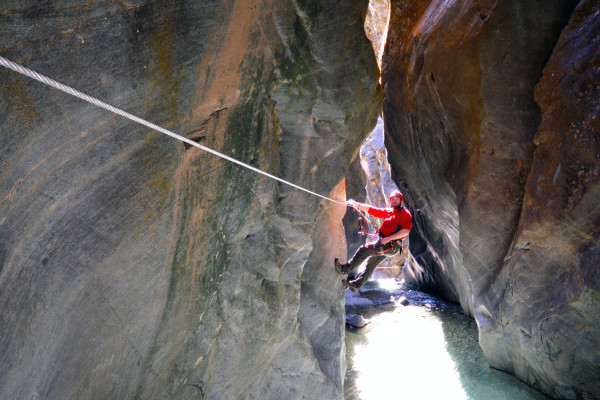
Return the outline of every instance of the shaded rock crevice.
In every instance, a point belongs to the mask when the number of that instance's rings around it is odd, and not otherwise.
[[[575,311],[570,305],[597,284],[591,261],[580,256],[581,243],[596,243],[595,207],[590,207],[597,182],[596,142],[591,139],[596,130],[597,108],[594,101],[595,57],[591,48],[597,40],[597,6],[587,2],[530,2],[500,1],[444,2],[393,2],[387,45],[383,60],[384,112],[388,147],[394,180],[408,183],[409,200],[419,212],[415,218],[416,232],[411,233],[411,251],[415,258],[407,261],[416,283],[426,287],[431,282],[443,296],[461,303],[463,310],[478,322],[481,346],[491,365],[510,372],[554,397],[572,398],[593,392],[594,371],[584,367],[575,374],[569,369],[590,364],[578,357],[566,338],[566,331],[577,337],[577,328],[559,328],[556,319],[577,327],[585,321],[595,326],[595,317]],[[583,334],[582,339],[591,352],[597,338]],[[571,212],[579,207],[589,212],[587,220]],[[594,307],[595,301],[585,296],[586,307]],[[564,339],[546,339],[554,334]]]
[[[480,196],[487,192],[477,187],[478,171],[486,170],[500,177],[507,168],[517,179],[513,186],[507,186],[501,198],[495,201],[505,206],[503,213],[513,215],[504,219],[514,228],[497,228],[502,232],[514,232],[518,219],[524,184],[533,151],[532,138],[539,122],[539,109],[533,100],[533,89],[550,54],[562,27],[567,23],[570,12],[564,4],[555,4],[553,16],[539,17],[540,31],[546,34],[525,34],[532,24],[523,20],[533,6],[504,2],[487,9],[485,23],[472,16],[483,4],[470,8],[466,5],[449,7],[446,14],[436,11],[436,4],[424,2],[403,9],[401,4],[394,12],[402,22],[413,21],[412,30],[405,27],[390,33],[388,47],[392,48],[397,40],[407,64],[405,76],[411,80],[396,98],[403,98],[399,103],[390,94],[390,101],[385,105],[390,121],[399,114],[408,116],[404,121],[390,122],[389,137],[403,137],[404,133],[396,133],[398,126],[413,134],[414,140],[396,140],[409,149],[395,149],[394,139],[390,141],[391,152],[405,157],[407,152],[419,155],[417,162],[430,171],[432,176],[443,176],[445,181],[432,184],[436,189],[448,184],[456,195],[456,208],[461,212],[461,222],[476,217],[477,202],[491,201]],[[461,254],[481,259],[477,249],[482,245],[463,234]],[[404,72],[386,71],[384,85],[397,88],[397,80]],[[450,49],[456,49],[457,55],[451,58],[456,64],[450,73],[436,70],[448,66],[441,59],[449,56]],[[494,259],[500,260],[505,256],[511,241],[505,238]],[[505,22],[511,19],[521,22],[521,28],[511,31]],[[430,32],[446,29],[447,39],[441,40]],[[427,65],[427,77],[438,76],[426,84],[422,78],[424,65]],[[505,76],[522,80],[518,85],[506,85]],[[391,163],[398,177],[407,178],[399,166]],[[420,101],[419,116],[409,111],[414,108],[414,101]],[[391,103],[404,105],[408,112],[393,107]],[[399,50],[390,50],[389,63],[393,65],[392,56]],[[434,110],[425,115],[423,111],[438,103]],[[427,64],[419,51],[427,51]],[[515,135],[519,132],[523,137],[523,145]],[[405,33],[410,39],[394,38]],[[512,37],[516,37],[521,46],[515,46]],[[503,193],[496,188],[489,193]],[[454,74],[454,82],[446,79]],[[502,263],[495,261],[496,269]],[[441,122],[435,127],[434,120]],[[469,137],[468,132],[477,133]]]

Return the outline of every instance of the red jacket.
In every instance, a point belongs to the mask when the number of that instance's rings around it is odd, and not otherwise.
[[[370,207],[368,211],[369,214],[375,217],[383,219],[383,224],[381,225],[380,232],[383,237],[389,236],[397,232],[402,229],[406,229],[410,230],[412,227],[412,217],[409,211],[403,207],[397,210],[392,208],[384,208]]]

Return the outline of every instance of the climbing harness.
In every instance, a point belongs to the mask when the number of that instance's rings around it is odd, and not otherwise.
[[[335,203],[346,205],[346,203],[332,199],[328,197],[309,190],[247,164],[196,142],[150,122],[84,93],[16,63],[0,56],[0,65],[59,90],[104,109],[124,117],[130,120],[167,135],[217,156],[255,172],[263,175],[300,190]]]

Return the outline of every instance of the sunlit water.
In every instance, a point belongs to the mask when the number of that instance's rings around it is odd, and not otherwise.
[[[347,314],[360,314],[370,322],[366,327],[357,330],[346,328],[347,371],[345,382],[345,399],[377,400],[388,399],[452,399],[493,400],[548,399],[545,396],[510,375],[490,368],[477,342],[477,331],[475,323],[463,314],[458,306],[446,303],[434,297],[402,287],[392,279],[370,281],[359,294],[347,296]],[[410,303],[407,307],[400,304],[401,298],[406,298]]]

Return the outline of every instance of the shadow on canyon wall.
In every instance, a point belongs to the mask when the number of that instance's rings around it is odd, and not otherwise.
[[[408,194],[417,228],[410,234],[411,254],[406,269],[420,287],[433,288],[447,298],[460,303],[466,313],[474,317],[478,325],[480,344],[491,366],[509,372],[555,398],[600,397],[598,366],[599,337],[588,329],[600,323],[598,315],[600,280],[596,269],[600,214],[598,203],[599,152],[598,129],[598,53],[600,13],[597,1],[542,2],[492,1],[449,2],[427,1],[393,3],[387,44],[383,59],[384,113],[387,145],[394,178]]]

